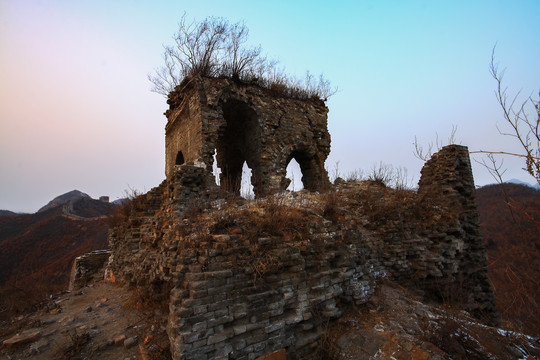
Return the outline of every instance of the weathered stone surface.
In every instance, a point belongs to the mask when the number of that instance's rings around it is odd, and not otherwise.
[[[431,197],[434,203],[450,204],[454,218],[454,223],[442,223],[436,237],[444,236],[446,242],[440,241],[440,270],[446,273],[451,273],[445,284],[438,282],[440,287],[445,286],[447,300],[453,297],[462,297],[461,304],[467,311],[494,324],[498,323],[499,319],[495,303],[495,294],[491,285],[488,271],[489,267],[485,245],[479,229],[479,216],[476,205],[475,196],[475,186],[467,147],[458,145],[449,145],[434,155],[423,167],[418,192],[422,196]]]
[[[127,335],[123,334],[116,337],[112,340],[112,343],[117,346],[122,345],[123,345],[125,340],[126,340],[126,336]]]
[[[90,283],[93,277],[102,269],[109,259],[110,254],[110,250],[98,250],[76,257],[73,263],[71,273],[70,275],[69,290],[74,291],[79,289]]]
[[[347,354],[348,358],[359,360],[372,360],[386,340],[374,330],[370,329],[365,329],[363,333],[356,333],[352,332],[342,336],[337,340],[336,344],[342,352]]]
[[[138,339],[135,335],[134,337],[131,337],[124,340],[123,344],[126,349],[128,349],[132,348],[132,347],[137,345],[138,341]]]
[[[220,183],[228,191],[239,192],[244,160],[252,171],[251,183],[257,196],[262,196],[286,189],[289,184],[286,174],[287,166],[293,157],[300,165],[303,175],[302,181],[306,189],[313,191],[326,189],[329,184],[328,176],[324,167],[324,163],[330,151],[330,136],[327,129],[327,115],[328,109],[321,100],[299,100],[275,95],[269,90],[228,79],[204,78],[195,76],[185,82],[169,95],[169,109],[166,114],[168,118],[166,129],[166,175],[169,180],[174,174],[175,166],[190,162],[200,162],[207,170],[207,180],[212,182],[213,155],[217,155],[217,166],[221,168]]]
[[[33,342],[37,340],[41,337],[41,331],[38,329],[29,329],[8,339],[3,341],[2,347],[9,348],[18,346],[24,344]]]
[[[33,355],[41,353],[47,349],[49,348],[49,342],[45,339],[40,339],[31,345],[28,351],[30,355]]]
[[[247,206],[236,206],[219,199],[220,194],[210,174],[214,149],[218,150],[218,166],[232,165],[221,179],[233,192],[237,190],[237,165],[246,160],[253,170],[256,195],[265,195],[284,189],[284,171],[290,158],[297,156],[303,172],[305,188],[316,191],[327,185],[327,173],[321,169],[329,150],[329,138],[326,131],[326,107],[316,102],[274,98],[260,89],[238,84],[226,79],[195,79],[171,95],[176,97],[168,112],[167,139],[167,180],[138,199],[127,221],[110,230],[109,242],[112,253],[109,264],[110,276],[143,289],[157,300],[169,302],[168,334],[174,359],[199,359],[222,358],[255,359],[285,348],[288,359],[313,358],[327,322],[341,316],[347,304],[365,304],[373,294],[379,279],[388,276],[429,298],[444,302],[451,296],[467,300],[460,303],[466,309],[493,322],[497,321],[493,291],[487,280],[486,255],[478,229],[478,218],[474,201],[474,186],[467,149],[459,146],[445,147],[425,165],[418,193],[402,193],[374,184],[339,182],[333,190],[341,203],[332,206],[329,195],[276,195]]]
[[[286,360],[286,350],[284,349],[282,349],[269,354],[268,354],[258,358],[257,360]]]

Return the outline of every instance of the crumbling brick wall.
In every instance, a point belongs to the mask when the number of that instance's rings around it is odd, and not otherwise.
[[[320,99],[297,100],[274,93],[270,90],[224,78],[207,78],[196,76],[187,79],[169,95],[169,109],[166,113],[168,120],[166,127],[166,175],[168,179],[174,172],[174,167],[187,162],[200,162],[206,164],[208,171],[207,181],[212,182],[211,174],[215,155],[218,166],[221,170],[220,183],[224,190],[239,193],[244,161],[252,171],[251,181],[256,196],[263,196],[287,189],[290,181],[286,177],[287,164],[294,158],[299,164],[303,175],[302,180],[305,189],[312,191],[325,190],[329,184],[328,175],[324,167],[324,163],[330,151],[330,136],[327,129],[327,115],[328,109]]]
[[[110,250],[96,250],[75,258],[71,269],[69,285],[68,287],[70,291],[77,290],[83,287],[87,284],[91,282],[96,275],[103,278],[102,271],[110,256]]]
[[[316,353],[327,321],[340,316],[346,304],[354,303],[359,305],[367,302],[374,291],[376,281],[385,274],[376,256],[378,241],[368,236],[364,237],[352,217],[341,223],[332,222],[319,215],[304,214],[297,226],[304,229],[300,235],[295,231],[279,236],[258,236],[248,232],[243,226],[228,228],[220,218],[234,219],[259,215],[260,208],[249,210],[234,206],[222,212],[213,209],[213,215],[199,214],[196,221],[185,217],[193,210],[188,207],[181,210],[168,200],[172,193],[178,193],[176,185],[155,188],[144,201],[150,201],[161,189],[164,206],[150,216],[142,210],[132,216],[129,222],[110,231],[110,244],[114,254],[109,268],[116,279],[155,292],[170,288],[168,333],[171,343],[171,350],[175,359],[253,359],[286,347],[289,358],[312,358]],[[270,210],[261,216],[274,216]]]
[[[458,145],[448,145],[430,158],[423,167],[418,191],[419,195],[429,197],[433,203],[444,204],[452,211],[453,221],[441,222],[436,233],[429,238],[439,245],[440,271],[444,274],[445,282],[437,282],[439,296],[446,297],[439,300],[444,301],[459,297],[464,308],[479,318],[489,319],[493,324],[498,322],[497,310],[495,304],[495,295],[489,279],[489,267],[485,243],[479,228],[480,224],[475,197],[475,186],[467,147]],[[433,283],[433,277],[426,277],[426,283]]]
[[[486,255],[478,229],[478,218],[474,201],[474,186],[467,149],[461,145],[442,148],[424,167],[418,193],[410,193],[403,208],[413,211],[412,217],[403,216],[399,208],[396,214],[382,214],[382,221],[370,218],[365,195],[376,192],[367,202],[382,202],[394,190],[355,183],[336,186],[334,190],[343,201],[341,213],[330,215],[324,209],[325,195],[302,195],[301,204],[281,201],[275,196],[244,206],[228,205],[217,197],[216,185],[206,183],[207,172],[204,163],[189,163],[176,167],[167,180],[141,197],[140,205],[125,222],[110,231],[109,241],[113,256],[109,267],[115,278],[155,292],[167,291],[170,308],[168,330],[174,359],[252,359],[285,348],[288,358],[315,358],[326,321],[340,316],[346,305],[365,303],[374,291],[378,280],[386,275],[433,299],[446,302],[446,294],[457,294],[465,300],[461,305],[478,316],[492,322],[498,321],[493,292],[489,283]],[[280,232],[269,236],[256,228],[284,208],[292,214],[301,213],[289,230],[281,218],[275,221]],[[194,207],[212,203],[206,209]],[[390,202],[389,211],[397,204]]]

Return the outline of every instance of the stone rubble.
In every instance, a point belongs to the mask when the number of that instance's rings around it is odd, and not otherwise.
[[[61,295],[56,300],[52,300],[42,309],[19,320],[14,320],[13,326],[23,326],[18,334],[9,334],[0,326],[0,359],[18,359],[27,358],[42,360],[72,358],[104,360],[110,359],[141,358],[140,339],[152,334],[154,338],[166,338],[165,329],[154,326],[154,322],[162,323],[163,319],[142,313],[131,305],[134,295],[125,289],[102,280],[102,281],[80,289],[77,296],[69,292]],[[152,341],[147,344],[155,354],[168,353],[167,345],[156,341]],[[89,312],[85,311],[91,306],[93,310]],[[22,331],[29,325],[34,327]],[[100,303],[100,306],[88,305]]]
[[[19,346],[25,344],[34,342],[40,338],[42,334],[39,329],[28,329],[23,332],[3,341],[2,346],[6,348],[10,348]]]

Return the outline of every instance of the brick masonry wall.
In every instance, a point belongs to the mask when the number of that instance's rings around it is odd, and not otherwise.
[[[170,308],[168,329],[173,359],[254,359],[284,348],[289,359],[314,358],[327,322],[340,316],[346,304],[363,304],[370,298],[379,279],[388,276],[433,299],[446,302],[446,295],[459,293],[464,308],[493,322],[497,320],[493,291],[488,281],[486,254],[478,229],[478,218],[474,202],[474,186],[466,147],[451,146],[444,148],[425,165],[418,193],[407,192],[401,199],[400,192],[367,183],[340,183],[334,189],[339,202],[332,212],[328,211],[329,195],[306,194],[274,196],[251,204],[233,205],[217,197],[217,188],[208,185],[205,164],[191,163],[178,167],[170,178],[140,198],[137,207],[126,221],[110,231],[109,241],[112,252],[110,268],[115,278],[158,294],[164,291]]]
[[[69,287],[68,287],[71,291],[80,289],[92,281],[94,276],[99,275],[102,277],[102,271],[110,256],[111,252],[108,250],[98,250],[76,257],[73,263],[70,276]]]
[[[166,175],[168,179],[174,172],[175,160],[179,151],[183,152],[186,162],[204,162],[211,173],[214,160],[213,156],[217,154],[217,164],[222,170],[221,184],[228,185],[236,180],[236,176],[241,175],[241,170],[244,160],[252,170],[252,182],[256,196],[263,196],[287,189],[286,167],[291,159],[295,158],[302,168],[304,188],[313,191],[325,190],[329,185],[328,175],[324,167],[324,163],[330,151],[330,135],[327,128],[327,115],[328,109],[321,100],[297,100],[278,95],[269,90],[227,79],[193,77],[187,80],[168,96],[169,109],[166,113],[168,120],[166,128]]]
[[[431,198],[434,203],[446,204],[453,216],[454,220],[440,225],[437,229],[438,234],[431,234],[430,239],[435,238],[440,245],[439,254],[440,269],[445,275],[447,282],[444,296],[451,300],[452,296],[461,298],[463,307],[477,317],[487,319],[491,324],[499,321],[495,304],[495,295],[489,279],[489,267],[484,239],[480,233],[479,226],[480,222],[475,199],[475,186],[467,147],[458,145],[449,145],[434,155],[422,168],[418,194]]]

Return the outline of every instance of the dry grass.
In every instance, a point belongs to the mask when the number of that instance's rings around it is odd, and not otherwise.
[[[18,315],[34,311],[49,304],[46,298],[47,293],[50,291],[43,279],[39,279],[40,281],[29,283],[28,281],[16,282],[7,282],[0,287],[0,321],[4,320],[8,320]]]
[[[335,191],[330,191],[325,194],[324,202],[323,217],[324,217],[336,223],[340,218],[342,211],[341,207],[342,205],[342,201],[336,193]]]
[[[302,238],[307,230],[305,222],[305,214],[299,209],[290,207],[281,203],[276,198],[270,198],[263,204],[264,215],[256,217],[250,220],[251,226],[249,228],[248,234],[253,237],[264,236],[280,236],[291,239]]]
[[[314,310],[314,317],[322,328],[323,333],[319,341],[319,345],[315,354],[315,360],[344,360],[348,358],[346,356],[342,351],[338,344],[338,339],[343,335],[349,331],[349,326],[341,322],[337,322],[323,316],[320,310]]]
[[[171,359],[170,344],[166,330],[169,308],[169,297],[172,284],[168,282],[156,282],[147,287],[139,287],[132,289],[131,296],[122,306],[126,309],[135,309],[139,317],[137,322],[137,326],[132,327],[137,333],[140,344],[141,350],[145,355],[147,360],[162,360]]]
[[[111,229],[125,223],[125,221],[131,217],[133,212],[144,210],[145,206],[144,202],[145,198],[143,193],[133,189],[128,190],[124,191],[125,196],[121,204],[116,206],[108,217],[108,224]]]
[[[351,195],[348,205],[361,213],[368,221],[366,228],[382,233],[388,230],[387,226],[399,230],[405,230],[413,228],[426,230],[451,224],[456,221],[458,209],[446,199],[442,199],[443,194],[433,193],[419,193],[415,191],[401,188],[393,189],[386,186],[378,181],[368,180],[366,186]]]
[[[132,290],[132,295],[128,301],[124,305],[125,308],[133,308],[142,311],[153,311],[157,309],[164,313],[168,313],[169,309],[169,298],[170,292],[173,286],[170,282],[164,281],[154,281],[149,286],[141,287],[137,287]]]
[[[258,283],[263,280],[266,276],[270,274],[277,273],[283,266],[283,264],[278,257],[270,253],[267,248],[258,245],[250,246],[250,254],[247,258],[247,265],[251,271],[253,278],[254,283]]]

